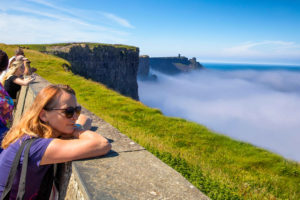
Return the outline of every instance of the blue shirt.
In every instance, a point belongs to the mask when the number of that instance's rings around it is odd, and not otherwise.
[[[54,138],[39,138],[33,142],[29,152],[28,166],[27,171],[26,184],[25,195],[25,199],[35,199],[39,190],[42,180],[45,174],[51,165],[40,165],[40,162],[49,144]],[[0,155],[0,196],[1,196],[6,184],[11,167],[15,156],[19,149],[21,145],[21,141],[20,139],[15,142],[11,144],[8,148],[4,149]],[[24,150],[20,160],[20,164],[17,171],[10,195],[10,199],[16,199],[18,188],[20,176],[24,155],[23,156]]]

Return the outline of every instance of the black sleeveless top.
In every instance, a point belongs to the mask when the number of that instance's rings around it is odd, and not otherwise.
[[[13,81],[17,78],[19,77],[17,76],[13,75],[9,77],[5,82],[4,87],[5,89],[8,93],[12,99],[16,99],[16,95],[19,90],[20,90],[21,86],[17,84],[16,85]]]

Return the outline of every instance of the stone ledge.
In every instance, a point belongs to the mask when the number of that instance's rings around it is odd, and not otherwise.
[[[83,109],[83,113],[93,119],[92,129],[110,140],[112,144],[112,150],[108,155],[101,157],[70,162],[58,165],[58,174],[60,197],[59,199],[104,199],[108,200],[117,199],[133,200],[148,199],[170,199],[174,200],[193,199],[209,199],[177,172],[140,146],[131,140],[112,126],[85,109]],[[49,83],[40,77],[37,77],[36,82],[28,87],[22,87],[19,98],[17,108],[15,115],[15,122],[19,121],[19,118],[32,103],[34,98],[39,91]]]

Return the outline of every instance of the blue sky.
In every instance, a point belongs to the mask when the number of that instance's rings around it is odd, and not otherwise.
[[[140,54],[146,54],[152,56],[175,56],[179,54],[189,57],[195,57],[201,62],[213,61],[218,62],[291,64],[300,65],[300,1],[296,0],[231,0],[223,1],[209,0],[205,1],[199,0],[153,0],[149,1],[135,0],[87,0],[83,1],[71,0],[24,0],[20,1],[10,0],[0,0],[0,42],[10,44],[33,43],[79,42],[95,42],[133,45],[140,48]]]

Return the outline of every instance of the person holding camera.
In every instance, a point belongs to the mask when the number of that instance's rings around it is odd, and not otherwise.
[[[33,75],[33,73],[37,71],[37,69],[33,67],[31,67],[31,62],[28,58],[24,57],[23,59],[25,68],[24,74],[25,76],[29,76]]]

